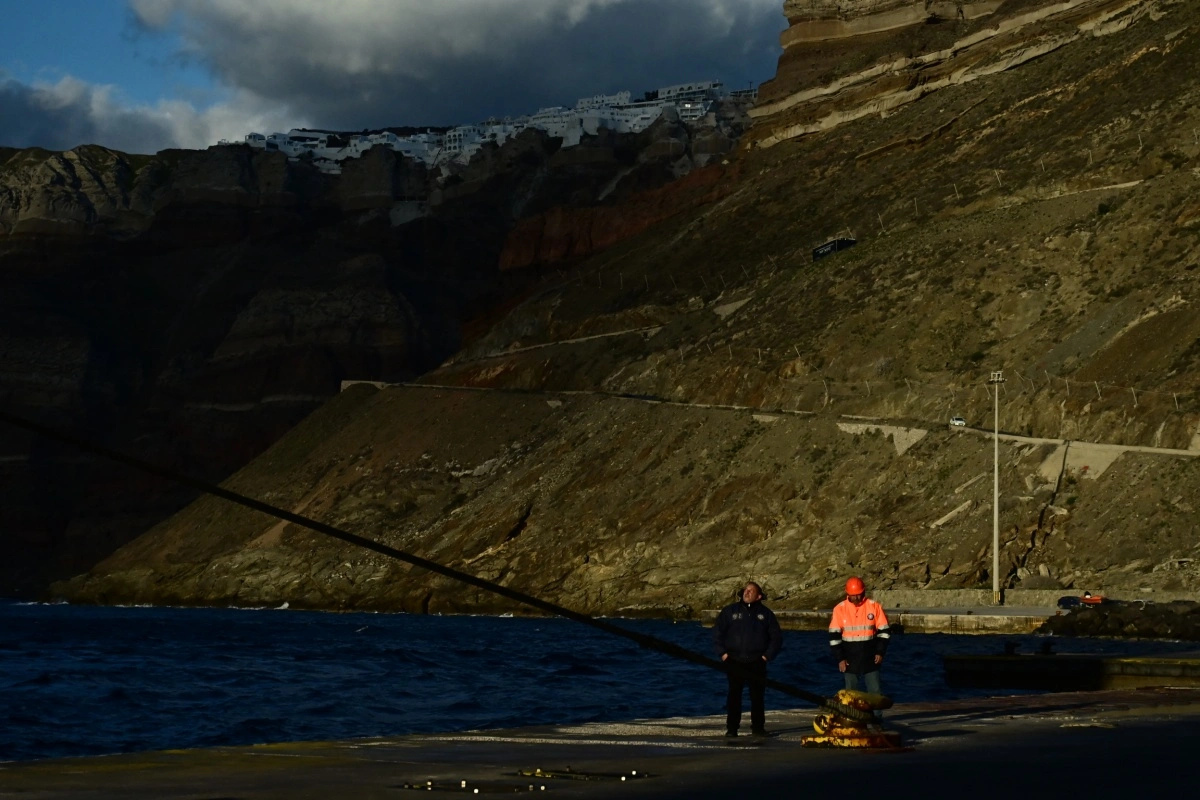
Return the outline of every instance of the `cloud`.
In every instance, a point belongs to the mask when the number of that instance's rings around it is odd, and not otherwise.
[[[0,75],[0,144],[17,147],[37,146],[55,150],[66,150],[82,144],[96,143],[125,152],[152,153],[168,147],[203,148],[222,138],[239,139],[250,129],[275,129],[305,122],[288,109],[275,106],[245,91],[235,92],[230,100],[202,109],[180,100],[161,101],[153,106],[129,105],[115,87],[90,84],[68,75],[56,83],[27,85]]]
[[[573,102],[577,97],[626,89],[635,92],[690,80],[722,79],[737,87],[772,76],[783,20],[781,0],[387,0],[278,0],[249,3],[239,0],[129,0],[137,21],[147,29],[179,35],[185,56],[205,64],[224,85],[289,108],[318,125],[346,129],[387,125],[451,124],[477,121],[489,116],[531,112],[544,105]]]

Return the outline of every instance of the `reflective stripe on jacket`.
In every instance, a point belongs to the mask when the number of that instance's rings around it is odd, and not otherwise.
[[[886,614],[881,604],[869,598],[856,606],[846,599],[835,607],[829,627],[830,643],[835,658],[838,662],[845,660],[849,662],[849,671],[860,674],[875,670],[874,655],[885,655],[890,636],[889,625]]]

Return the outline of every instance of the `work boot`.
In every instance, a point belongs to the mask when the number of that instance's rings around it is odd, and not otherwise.
[[[759,737],[766,737],[770,735],[765,728],[754,728],[752,731],[752,736]]]
[[[725,732],[725,737],[730,738],[737,738],[738,734],[737,730],[730,729]]]

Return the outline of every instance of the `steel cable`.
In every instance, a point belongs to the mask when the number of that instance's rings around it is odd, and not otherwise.
[[[176,471],[103,446],[78,436],[0,410],[0,421],[93,454],[193,488],[205,493],[336,539],[429,571],[550,614],[568,619],[634,642],[643,648],[722,672],[739,667],[704,656],[657,637],[637,632],[458,570],[272,505]],[[858,721],[873,721],[873,712],[859,710],[792,685],[768,678],[765,686]]]

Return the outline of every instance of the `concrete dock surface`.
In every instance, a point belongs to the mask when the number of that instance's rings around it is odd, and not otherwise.
[[[942,657],[949,686],[1001,689],[1079,690],[1101,690],[1158,687],[1200,687],[1200,651],[1196,652],[1149,655],[1109,655],[1093,653],[1017,653],[1001,655],[949,655]]]
[[[723,716],[600,723],[327,742],[274,744],[0,764],[0,798],[39,800],[118,798],[168,800],[257,800],[261,798],[403,798],[417,795],[536,794],[568,798],[708,798],[836,796],[945,797],[1084,796],[1090,798],[1142,796],[1148,787],[1189,786],[1200,738],[1200,689],[1155,689],[1006,696],[941,703],[898,705],[885,714],[885,726],[902,734],[906,747],[890,752],[803,749],[799,739],[811,730],[812,709],[767,712],[771,738],[723,738]],[[564,773],[569,767],[577,777],[523,777],[520,770]]]

